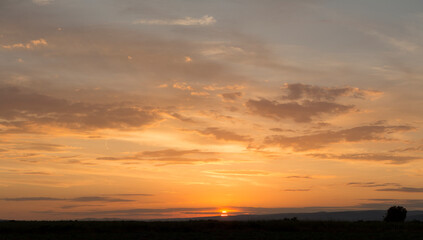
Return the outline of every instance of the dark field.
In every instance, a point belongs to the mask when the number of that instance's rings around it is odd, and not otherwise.
[[[338,239],[342,240],[349,239],[359,240],[364,239],[423,239],[423,222],[390,223],[380,222],[366,222],[306,221],[281,220],[269,221],[224,221],[207,220],[201,221],[159,222],[121,221],[92,221],[8,221],[0,222],[0,240],[10,239],[17,240],[36,240],[41,239],[46,240],[73,239],[77,240],[90,239],[100,240],[115,239],[123,240],[140,239],[233,239]]]

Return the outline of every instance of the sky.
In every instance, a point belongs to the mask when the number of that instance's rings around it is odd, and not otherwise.
[[[279,0],[203,0],[159,0],[155,1],[113,0],[1,0],[0,8],[0,219],[52,220],[94,218],[114,218],[137,219],[214,216],[226,209],[229,215],[349,210],[386,209],[393,205],[401,205],[410,210],[423,210],[423,67],[423,2],[419,0]]]

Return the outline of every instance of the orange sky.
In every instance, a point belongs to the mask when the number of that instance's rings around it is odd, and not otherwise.
[[[164,218],[220,215],[223,209],[230,215],[372,209],[383,209],[398,203],[410,209],[423,209],[423,131],[423,73],[420,64],[423,59],[423,4],[418,1],[307,1],[187,1],[37,0],[0,1],[0,219]]]

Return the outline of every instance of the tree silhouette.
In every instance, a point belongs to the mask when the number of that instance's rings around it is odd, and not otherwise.
[[[391,206],[387,211],[387,213],[385,217],[384,216],[384,221],[389,222],[404,222],[405,218],[406,218],[407,212],[406,208],[405,208],[401,206]]]

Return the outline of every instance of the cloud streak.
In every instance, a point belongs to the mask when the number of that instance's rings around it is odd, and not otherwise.
[[[33,49],[37,47],[46,46],[48,45],[47,41],[43,38],[39,38],[41,39],[32,40],[26,43],[18,43],[7,45],[2,45],[3,48],[8,49]]]
[[[377,189],[376,191],[393,192],[398,192],[415,193],[423,193],[423,188],[407,187],[401,187],[397,188],[387,188]]]
[[[306,123],[311,122],[313,117],[319,116],[323,114],[338,114],[345,113],[353,109],[355,107],[351,105],[343,105],[335,103],[330,102],[305,100],[300,103],[296,102],[280,103],[276,101],[271,101],[267,99],[263,98],[259,100],[255,100],[251,99],[246,102],[246,107],[254,114],[269,118],[276,119],[274,120],[292,119],[296,122],[301,123]]]
[[[264,144],[277,145],[283,148],[287,148],[289,147],[296,151],[304,151],[322,148],[331,144],[337,143],[348,142],[377,141],[387,141],[392,140],[385,136],[388,134],[398,132],[410,131],[416,129],[413,127],[404,125],[392,126],[380,126],[371,125],[367,126],[363,126],[337,131],[328,131],[314,134],[290,137],[282,135],[275,135],[266,137]],[[376,160],[391,160],[386,158],[388,156],[374,155],[356,155],[344,155],[344,157],[359,160],[367,157]],[[392,161],[402,162],[417,159],[412,157],[398,157]],[[317,155],[314,157],[326,157],[330,155]]]
[[[393,186],[400,186],[400,184],[396,183],[385,183],[367,182],[350,182],[346,185],[357,187],[373,188],[376,187]]]
[[[243,94],[241,93],[243,92],[229,92],[227,93],[222,93],[220,96],[222,97],[223,101],[228,102],[232,102],[238,99],[239,98],[241,98]]]
[[[138,153],[133,155],[117,157],[98,157],[97,160],[118,161],[145,161],[156,162],[160,165],[179,164],[185,164],[206,163],[217,162],[221,159],[215,158],[206,157],[217,154],[213,152],[203,152],[197,149],[187,150],[163,149],[165,150],[150,151],[146,151]],[[184,157],[188,155],[192,157]]]
[[[354,154],[309,154],[309,156],[325,159],[334,159],[347,160],[368,161],[383,162],[387,162],[391,164],[404,164],[413,161],[422,159],[421,157],[409,156],[403,156],[381,153],[356,153]]]
[[[152,25],[167,25],[186,26],[199,26],[197,25],[203,26],[212,25],[216,23],[216,19],[213,16],[205,15],[200,18],[187,17],[183,18],[170,20],[158,19],[140,19],[133,22],[133,24]]]
[[[127,129],[144,127],[162,119],[154,109],[115,103],[117,104],[95,104],[79,102],[73,102],[31,92],[24,91],[15,87],[2,87],[0,90],[0,118],[7,121],[0,124],[14,128],[22,128],[29,125],[47,125],[72,129],[79,130],[112,129]]]
[[[226,175],[241,175],[254,176],[258,176],[269,175],[270,173],[265,171],[249,170],[216,170],[211,172],[214,173]]]
[[[63,198],[41,197],[30,197],[8,198],[3,198],[0,200],[7,201],[23,202],[38,201],[60,201],[81,202],[132,202],[136,200],[117,198],[113,197],[95,196],[82,196],[84,197],[68,198]],[[151,196],[153,195],[145,194],[136,194],[136,196]],[[135,196],[133,195],[121,195],[124,196]]]
[[[41,6],[50,4],[55,0],[32,0],[32,1],[34,4],[41,5]]]
[[[286,178],[297,179],[312,179],[312,177],[307,175],[292,175],[290,176],[286,176]]]
[[[18,150],[32,150],[46,152],[59,152],[64,150],[67,146],[56,144],[51,143],[33,142],[16,142],[11,144],[14,145],[10,147],[13,149]]]
[[[376,96],[382,94],[379,91],[365,90],[349,87],[323,87],[298,83],[293,84],[287,84],[282,88],[286,94],[278,98],[285,101],[283,102],[274,100],[270,100],[266,98],[261,98],[257,100],[253,99],[248,100],[245,105],[249,109],[251,113],[265,117],[272,118],[276,120],[291,119],[299,123],[304,123],[311,122],[314,118],[324,114],[337,115],[348,112],[354,109],[354,105],[347,105],[334,102],[339,98],[344,97],[364,99],[372,96]]]
[[[252,138],[248,137],[249,136],[240,135],[236,133],[226,130],[214,127],[210,127],[203,130],[196,131],[204,135],[211,135],[215,137],[218,140],[232,141],[247,142],[252,141]]]
[[[371,90],[363,90],[358,88],[348,87],[321,87],[317,86],[298,83],[293,84],[285,84],[283,89],[288,93],[281,98],[283,99],[294,100],[305,99],[303,98],[321,101],[322,100],[333,101],[340,97],[348,97],[359,98],[363,99],[369,96],[380,95],[382,92]]]
[[[63,201],[67,199],[60,198],[42,197],[24,197],[22,198],[3,198],[0,200],[7,201],[14,201],[18,202],[31,201]]]
[[[306,192],[311,190],[309,189],[286,189],[283,191],[294,192]]]

